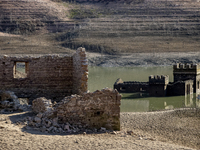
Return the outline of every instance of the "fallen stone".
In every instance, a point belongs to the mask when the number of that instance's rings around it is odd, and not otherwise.
[[[41,123],[41,119],[40,118],[36,116],[34,119],[35,122],[39,124]]]
[[[42,126],[40,129],[41,132],[45,132],[47,130],[45,126]]]
[[[48,128],[52,125],[51,121],[48,120],[46,126]]]
[[[52,104],[51,100],[47,100],[45,97],[42,97],[38,98],[32,101],[32,108],[33,112],[38,113],[43,113],[49,111],[53,110],[52,109]]]
[[[26,100],[22,99],[18,99],[18,97],[13,93],[15,92],[7,91],[0,91],[1,100],[0,101],[0,107],[3,108],[8,108],[13,109],[8,111],[12,111],[19,110],[21,111],[25,111],[30,109],[30,105],[28,105],[28,102]]]
[[[70,129],[69,130],[69,125],[65,125],[64,127],[64,131],[65,130],[69,131]]]
[[[43,114],[42,113],[38,113],[37,116],[38,118],[42,118]]]
[[[101,127],[100,131],[105,132],[106,130],[106,128],[102,127]]]
[[[110,133],[113,134],[117,135],[117,132],[113,131],[113,132]]]
[[[58,130],[61,134],[63,131],[63,129],[62,128],[58,128]]]
[[[25,128],[26,130],[30,130],[33,129],[29,126],[26,126]]]
[[[52,126],[46,130],[50,131],[49,132],[53,130],[54,128],[54,126]]]

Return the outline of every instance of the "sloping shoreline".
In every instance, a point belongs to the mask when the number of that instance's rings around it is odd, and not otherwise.
[[[172,52],[168,53],[166,52],[164,53],[134,53],[128,54],[130,53],[126,53],[119,55],[110,55],[94,53],[87,53],[88,60],[89,66],[93,66],[110,67],[130,67],[141,66],[139,67],[146,66],[144,67],[151,66],[170,66],[177,63],[192,63],[196,64],[200,63],[200,52]]]

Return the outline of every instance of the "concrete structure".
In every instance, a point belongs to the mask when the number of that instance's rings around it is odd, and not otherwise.
[[[122,79],[117,79],[117,80],[114,85],[114,89],[116,89],[120,92],[144,92],[149,93],[149,96],[174,96],[191,94],[195,93],[199,93],[200,89],[200,65],[194,64],[177,64],[173,66],[173,68],[174,82],[169,82],[169,77],[168,75],[154,76],[149,76],[149,82],[138,82],[134,81],[130,82],[123,82]]]
[[[12,91],[20,98],[27,98],[31,101],[36,98],[41,97],[45,97],[54,101],[59,101],[66,96],[73,94],[80,94],[87,91],[87,84],[88,74],[86,54],[85,49],[80,48],[72,55],[55,55],[33,56],[9,56],[5,55],[0,57],[0,90],[5,91]]]

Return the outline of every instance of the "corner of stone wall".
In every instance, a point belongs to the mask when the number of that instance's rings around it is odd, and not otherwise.
[[[73,125],[78,125],[80,124],[87,127],[92,128],[100,129],[101,127],[105,127],[106,129],[113,130],[120,130],[120,112],[121,96],[116,90],[105,88],[100,91],[98,90],[92,93],[84,93],[80,95],[72,95],[64,98],[61,102],[57,103],[55,109],[58,120],[59,123],[64,124],[68,122],[69,123]]]
[[[73,69],[74,67],[73,76],[73,81],[74,85],[73,86],[73,91],[71,91],[75,94],[79,94],[83,93],[87,91],[88,72],[88,61],[86,57],[86,53],[85,48],[79,47],[76,51],[76,52],[73,56]]]

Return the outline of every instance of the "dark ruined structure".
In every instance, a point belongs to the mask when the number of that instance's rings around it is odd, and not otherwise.
[[[176,64],[178,65],[174,65],[173,68],[174,82],[183,81],[189,80],[193,80],[193,87],[194,91],[192,92],[197,93],[199,92],[200,78],[200,65],[194,64]]]
[[[177,64],[173,66],[173,68],[174,82],[169,82],[169,77],[168,75],[154,76],[153,75],[149,76],[149,82],[138,82],[134,81],[130,82],[123,82],[122,79],[117,79],[117,80],[114,85],[114,89],[116,89],[120,92],[128,92],[132,93],[137,92],[144,92],[149,93],[149,96],[172,96],[185,95],[195,93],[199,93],[200,83],[200,66],[196,64]]]
[[[166,76],[163,75],[159,76],[149,76],[149,95],[152,96],[166,96],[167,92],[167,86],[169,83],[169,76]]]

